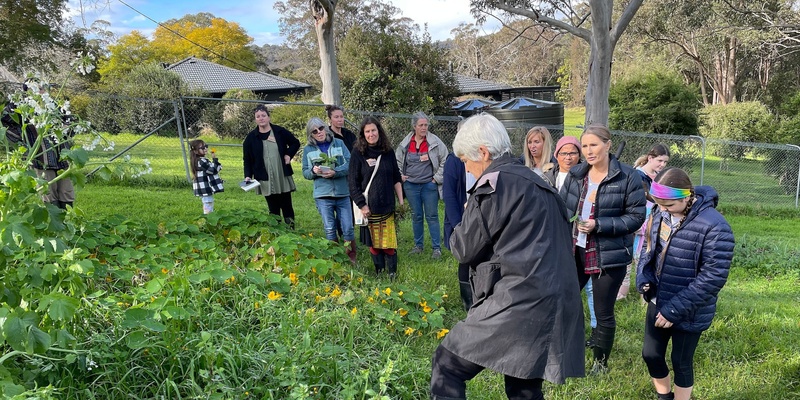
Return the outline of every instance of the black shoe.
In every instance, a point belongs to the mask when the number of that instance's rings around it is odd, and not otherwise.
[[[371,253],[372,260],[375,267],[375,271],[376,275],[380,275],[385,269],[385,254],[382,252],[376,255]]]
[[[591,331],[589,338],[586,340],[585,345],[588,348],[590,348],[594,346],[594,342],[595,328],[592,328]]]
[[[389,275],[391,281],[394,281],[396,277],[397,271],[398,255],[395,249],[395,253],[391,255],[386,254],[386,263]]]
[[[469,282],[459,281],[460,296],[466,312],[471,308],[473,302],[471,286]]]

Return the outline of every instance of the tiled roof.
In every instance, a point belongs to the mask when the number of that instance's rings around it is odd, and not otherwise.
[[[8,71],[5,66],[1,65],[0,66],[0,81],[7,82],[19,83],[20,81],[16,76]]]
[[[508,90],[514,88],[511,86],[478,78],[455,74],[460,93],[474,93],[494,91]]]
[[[191,56],[167,67],[167,69],[178,73],[190,86],[198,88],[208,93],[224,93],[231,89],[247,89],[253,91],[269,91],[273,90],[302,89],[310,88],[311,85],[301,82],[292,80],[261,72],[245,72]]]

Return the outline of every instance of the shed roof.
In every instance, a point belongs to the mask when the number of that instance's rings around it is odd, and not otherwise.
[[[168,66],[167,69],[176,72],[191,86],[212,94],[224,93],[231,89],[245,89],[257,92],[296,90],[302,90],[312,87],[309,84],[261,72],[247,72],[238,70],[191,56],[183,60]]]
[[[482,79],[456,74],[456,80],[460,93],[475,93],[495,91],[500,91],[513,89],[513,87],[508,85]]]

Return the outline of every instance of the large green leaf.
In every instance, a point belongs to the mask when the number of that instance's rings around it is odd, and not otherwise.
[[[44,297],[49,298],[50,304],[47,311],[49,316],[54,320],[59,321],[68,321],[72,319],[77,309],[80,305],[80,301],[71,297],[65,295],[61,293],[55,293]]]
[[[26,328],[22,320],[16,316],[9,316],[3,325],[3,334],[6,341],[14,350],[21,351],[25,351],[24,343],[26,338]]]
[[[52,340],[49,334],[34,326],[29,329],[27,337],[26,350],[30,353],[43,353],[51,346]]]

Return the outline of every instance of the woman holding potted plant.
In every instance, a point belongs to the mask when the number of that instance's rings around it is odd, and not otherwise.
[[[347,245],[347,253],[354,264],[356,260],[356,251],[354,237],[354,232],[347,177],[349,169],[350,153],[342,140],[336,139],[319,118],[314,117],[309,120],[306,128],[308,143],[303,150],[302,171],[305,178],[314,182],[313,196],[318,210],[322,218],[323,225],[327,239],[338,242],[337,225],[342,228],[342,238]]]

